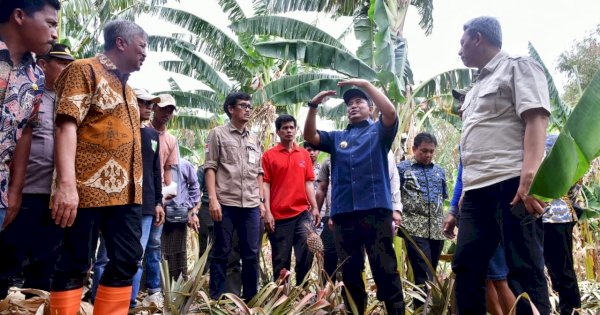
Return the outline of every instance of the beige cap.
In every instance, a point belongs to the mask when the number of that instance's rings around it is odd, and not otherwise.
[[[160,102],[157,105],[160,107],[165,107],[170,105],[175,107],[176,110],[177,108],[176,103],[174,98],[172,95],[168,94],[161,94],[157,96],[160,98]]]
[[[136,98],[140,99],[144,101],[149,101],[154,103],[158,103],[161,100],[160,97],[150,94],[147,90],[140,88],[135,88],[133,89],[136,95]]]

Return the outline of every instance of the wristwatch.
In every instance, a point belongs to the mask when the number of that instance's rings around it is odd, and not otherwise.
[[[265,198],[263,197],[259,197],[259,199],[260,203],[264,203],[265,202]]]
[[[308,107],[313,108],[318,108],[318,105],[320,104],[315,104],[310,102],[310,101],[306,104],[308,104]]]

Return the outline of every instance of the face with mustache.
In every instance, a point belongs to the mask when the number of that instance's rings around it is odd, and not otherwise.
[[[20,9],[16,9],[13,14],[14,20],[20,29],[21,40],[26,49],[38,55],[43,55],[47,53],[57,39],[58,13],[56,9],[50,5],[46,5],[43,9],[32,13],[29,15],[24,11]]]
[[[349,122],[353,124],[358,123],[369,118],[371,111],[372,107],[369,106],[369,102],[365,99],[357,96],[350,99],[347,104],[347,113]]]
[[[147,41],[146,37],[142,34],[131,36],[133,37],[127,41],[126,41],[121,38],[117,38],[123,41],[121,46],[123,65],[127,68],[122,70],[122,72],[129,73],[140,70],[141,67],[147,55]]]

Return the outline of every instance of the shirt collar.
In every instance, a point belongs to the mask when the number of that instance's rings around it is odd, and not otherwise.
[[[432,161],[429,165],[425,165],[420,163],[416,160],[417,159],[413,157],[411,160],[411,165],[420,165],[426,167],[433,167],[435,163]]]
[[[241,131],[234,126],[230,121],[228,124],[228,128],[230,132],[236,132],[244,136],[248,135],[249,133],[248,129],[246,127]]]
[[[281,151],[287,151],[287,148],[285,147],[280,143],[278,143],[277,146],[278,150]],[[293,146],[292,152],[293,151],[299,151],[299,147],[294,141]]]
[[[361,128],[366,127],[372,124],[374,122],[369,118],[367,119],[355,124],[348,124],[346,128],[346,130],[349,130],[353,128]]]
[[[100,53],[96,55],[96,56],[101,64],[110,72],[114,73],[123,83],[127,82],[128,78],[129,78],[130,74],[123,74],[111,60],[104,54]]]
[[[484,68],[479,71],[478,76],[484,75],[488,73],[492,73],[496,69],[499,64],[501,60],[505,59],[509,55],[505,51],[501,51],[496,54],[496,56],[489,61]]]
[[[6,62],[12,66],[14,66],[12,60],[10,56],[10,52],[5,42],[0,38],[0,61],[2,61]],[[21,65],[25,66],[29,66],[35,64],[35,61],[31,52],[28,52],[23,55],[21,62]]]

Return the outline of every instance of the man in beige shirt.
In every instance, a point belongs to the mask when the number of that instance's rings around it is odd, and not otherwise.
[[[210,297],[217,300],[225,290],[227,262],[232,249],[233,232],[237,230],[242,261],[242,276],[243,298],[249,302],[257,292],[259,270],[258,260],[260,219],[265,213],[262,185],[261,149],[258,139],[247,127],[252,107],[250,94],[235,92],[227,96],[224,105],[224,111],[230,119],[230,123],[215,128],[209,133],[206,146],[205,177],[209,198],[209,213],[214,222],[215,243],[211,254],[210,275]]]
[[[550,314],[550,307],[547,284],[544,272],[542,220],[533,220],[544,212],[544,204],[529,195],[530,186],[543,158],[547,123],[550,112],[548,89],[544,72],[539,64],[527,57],[513,57],[501,50],[502,40],[500,24],[494,17],[478,17],[465,24],[459,54],[465,66],[478,68],[478,79],[466,96],[463,106],[463,126],[461,142],[461,159],[463,166],[463,178],[464,203],[461,209],[457,246],[452,268],[456,275],[456,293],[459,314],[486,314],[485,281],[488,264],[500,241],[505,245],[509,285],[516,295],[526,292],[541,314]],[[519,305],[516,314],[529,314],[529,305]]]

